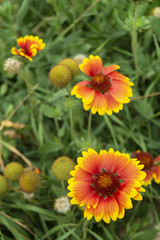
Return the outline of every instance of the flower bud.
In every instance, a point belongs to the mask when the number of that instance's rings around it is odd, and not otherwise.
[[[22,191],[27,193],[31,193],[35,192],[35,191],[40,185],[40,180],[39,175],[35,172],[31,170],[27,170],[29,171],[25,171],[20,177],[19,180],[19,184]]]
[[[22,173],[23,171],[23,167],[20,163],[16,162],[10,162],[10,163],[6,165],[4,172],[5,177],[12,181],[17,181]]]
[[[64,156],[57,158],[53,163],[52,167],[52,171],[57,179],[62,180],[69,180],[67,179],[71,178],[70,171],[74,169],[75,164],[72,160],[71,158]]]
[[[76,61],[70,58],[65,58],[67,59],[63,59],[59,64],[61,64],[69,68],[71,72],[73,77],[77,75],[78,75],[79,71],[79,69],[78,65]]]
[[[72,78],[72,74],[69,68],[63,65],[57,65],[52,68],[51,69],[49,73],[49,78],[53,85],[57,87],[61,87],[66,86],[70,81],[71,83]]]

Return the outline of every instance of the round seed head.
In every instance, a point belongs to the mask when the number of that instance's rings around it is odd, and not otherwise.
[[[49,72],[49,78],[53,85],[57,87],[62,87],[67,85],[72,79],[72,74],[70,70],[67,66],[61,65],[57,65],[52,68],[51,69]]]
[[[66,213],[71,209],[71,205],[68,197],[67,196],[63,196],[61,197],[56,199],[54,203],[54,209],[61,213]]]
[[[81,65],[84,59],[85,58],[87,57],[83,54],[78,54],[74,56],[73,59],[77,62],[78,66],[80,63]]]
[[[72,74],[73,77],[77,75],[78,75],[79,71],[79,69],[78,65],[76,61],[70,58],[65,58],[67,59],[63,59],[59,64],[61,64],[67,66],[70,70]]]
[[[67,179],[71,178],[70,171],[74,169],[75,164],[72,160],[71,158],[64,156],[57,158],[53,163],[52,167],[52,171],[57,179],[62,180],[69,180]]]
[[[5,177],[11,180],[12,181],[17,181],[22,173],[23,171],[23,167],[20,163],[16,162],[10,162],[10,163],[6,165],[4,173]]]
[[[21,69],[21,62],[18,60],[14,58],[9,58],[5,60],[3,65],[4,71],[11,75],[14,75],[19,73]]]
[[[20,188],[21,188],[23,192],[30,193],[36,192],[35,191],[40,185],[40,180],[39,175],[35,172],[31,170],[27,170],[29,171],[26,171],[20,176],[19,181]]]
[[[160,7],[156,7],[152,9],[151,14],[156,17],[159,18],[160,18]]]

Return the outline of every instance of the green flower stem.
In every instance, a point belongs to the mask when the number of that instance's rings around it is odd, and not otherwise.
[[[88,122],[88,140],[90,140],[91,130],[92,117],[92,113],[91,110],[89,115]]]
[[[61,185],[63,190],[65,190],[65,185],[63,180],[61,180]]]
[[[54,119],[55,125],[57,133],[58,136],[59,134],[59,124],[57,119],[55,117]]]
[[[28,95],[30,93],[32,88],[31,85],[28,80],[26,76],[26,73],[24,63],[23,63],[22,67],[23,65],[23,72],[20,72],[20,76],[23,80],[25,83],[27,89]],[[33,117],[34,115],[33,113],[35,108],[34,105],[35,107],[34,101],[35,103],[34,98],[34,97],[31,93],[30,98],[30,104]]]
[[[0,131],[0,166],[3,173],[5,168],[3,161],[2,156],[2,135]]]
[[[75,139],[74,127],[73,116],[73,112],[71,107],[69,113],[70,121],[70,125],[72,138]]]
[[[138,5],[139,4],[135,3],[135,7],[134,18],[133,26],[131,36],[131,44],[133,56],[135,68],[136,70],[136,77],[138,74],[138,72],[142,72],[141,71],[138,66],[137,53],[137,34],[136,25],[137,21],[138,9]]]
[[[157,212],[157,211],[153,202],[152,195],[151,197],[152,189],[152,185],[150,185],[148,186],[149,190],[147,188],[146,191],[147,195],[152,206],[153,211],[155,219],[157,225],[159,225],[160,222],[159,219]]]
[[[88,220],[85,220],[83,224],[82,231],[83,231],[83,235],[82,240],[86,240],[87,238],[87,233],[86,228],[88,224]]]

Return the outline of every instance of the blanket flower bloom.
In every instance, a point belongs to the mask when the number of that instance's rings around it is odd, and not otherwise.
[[[143,192],[145,191],[141,186],[146,175],[141,169],[145,166],[139,165],[139,161],[133,157],[131,160],[128,154],[121,153],[118,151],[114,152],[112,148],[108,150],[110,151],[101,150],[99,154],[95,151],[89,147],[88,152],[83,151],[82,153],[83,157],[79,157],[77,160],[78,164],[75,166],[75,170],[72,170],[70,173],[73,177],[68,180],[69,185],[68,187],[69,191],[68,196],[72,197],[71,204],[78,204],[81,206],[85,206],[84,215],[89,221],[93,216],[98,223],[102,218],[106,223],[110,223],[110,220],[116,221],[118,217],[123,219],[125,210],[132,208],[131,198],[138,200],[142,200],[142,195],[138,192]]]
[[[139,150],[135,151],[137,152],[132,153],[132,157],[133,157],[137,158],[140,162],[140,163],[144,165],[143,171],[146,173],[146,176],[144,180],[144,184],[145,186],[150,185],[153,179],[156,183],[160,183],[160,156],[154,159],[153,158],[151,154],[147,152],[142,152]]]
[[[103,115],[106,113],[109,115],[111,115],[113,111],[117,113],[123,108],[123,104],[130,102],[129,97],[132,97],[132,89],[133,83],[129,81],[129,78],[115,71],[120,68],[118,65],[114,65],[108,66],[103,68],[103,64],[101,58],[98,56],[94,56],[90,55],[89,58],[85,58],[82,64],[79,65],[80,70],[87,75],[91,77],[90,81],[85,80],[80,82],[74,86],[71,92],[71,95],[76,95],[77,98],[82,98],[83,106],[86,111],[90,109],[94,115],[97,111],[99,115]]]
[[[31,61],[32,61],[32,57],[34,57],[37,53],[38,52],[45,48],[45,43],[42,42],[44,41],[37,36],[35,36],[35,37],[31,35],[30,36],[26,35],[23,39],[23,37],[21,37],[17,39],[17,43],[20,48],[17,50],[14,46],[11,50],[11,53],[14,55],[19,55],[26,58]]]

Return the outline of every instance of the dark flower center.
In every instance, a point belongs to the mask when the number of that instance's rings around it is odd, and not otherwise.
[[[120,180],[118,176],[111,172],[103,172],[95,176],[95,179],[93,185],[95,192],[104,197],[113,195],[118,189],[120,185]]]
[[[102,74],[97,74],[99,75],[95,75],[91,80],[89,84],[91,88],[92,87],[95,90],[102,93],[108,92],[108,91],[111,86],[110,78],[109,77]]]

